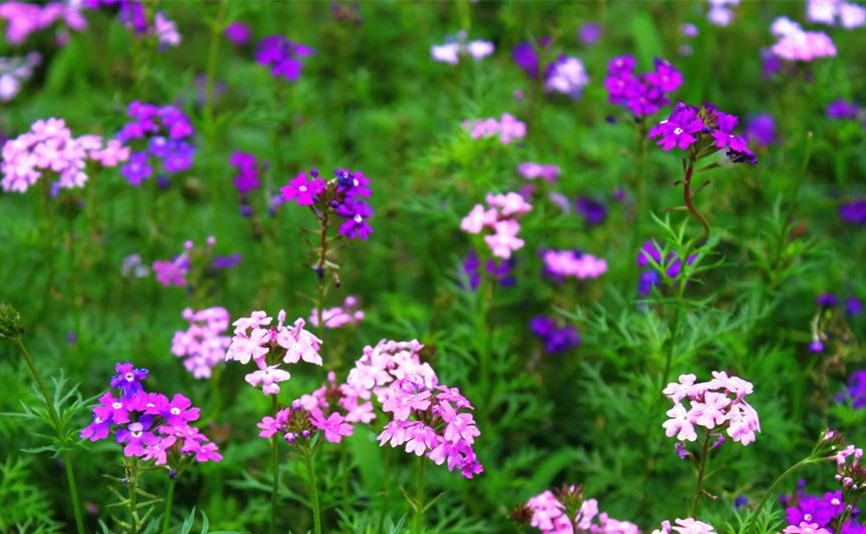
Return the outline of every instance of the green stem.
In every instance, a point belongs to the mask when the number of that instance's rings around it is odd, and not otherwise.
[[[169,478],[165,501],[165,510],[163,520],[162,534],[168,534],[170,529],[171,519],[171,515],[176,478]]]
[[[423,486],[426,462],[424,457],[422,455],[419,459],[419,464],[417,478],[417,485],[414,511],[413,534],[421,534],[423,526],[424,505],[423,500]]]
[[[314,534],[321,534],[322,532],[320,505],[313,459],[314,453],[305,449],[304,454],[307,469],[311,508],[313,516],[314,530]]]
[[[70,456],[66,451],[62,455],[63,462],[65,466],[66,475],[70,493],[70,498],[72,502],[72,506],[78,534],[85,534],[83,517],[81,508],[76,479]]]
[[[316,304],[317,316],[317,334],[320,339],[324,340],[324,334],[325,328],[323,316],[323,310],[325,301],[327,285],[327,270],[326,266],[327,262],[328,243],[327,234],[329,226],[329,212],[325,210],[321,217],[319,253],[319,257],[316,266],[318,279],[317,288],[317,300]]]
[[[127,477],[128,497],[131,520],[130,525],[130,534],[137,534],[140,528],[136,502],[137,496],[137,485],[138,463],[138,458],[133,458],[131,467],[127,469]]]
[[[696,517],[700,495],[702,491],[705,469],[709,453],[710,434],[708,431],[702,447],[700,463],[698,471],[698,475],[695,492],[692,503],[691,513],[691,517]]]
[[[279,481],[278,448],[278,443],[277,436],[271,437],[272,455],[272,490],[271,501],[270,534],[275,534],[276,530],[276,512]],[[276,395],[272,395],[272,411],[275,415],[278,410]]]
[[[816,458],[810,455],[809,457],[803,459],[790,467],[777,478],[765,493],[764,495],[755,508],[747,525],[746,533],[753,520],[758,517],[761,511],[780,484],[791,475],[807,465],[820,462],[822,458]]]

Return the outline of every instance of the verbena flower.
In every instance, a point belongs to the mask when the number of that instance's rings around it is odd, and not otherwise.
[[[555,354],[564,352],[579,345],[581,341],[577,329],[570,325],[559,327],[554,319],[547,316],[540,315],[532,318],[529,324],[530,328],[535,335],[543,341],[545,350],[548,354]]]
[[[87,162],[96,162],[105,167],[112,167],[129,158],[129,149],[114,140],[104,145],[101,136],[89,135],[73,138],[63,119],[50,118],[36,121],[29,131],[5,142],[2,151],[2,162],[0,168],[3,177],[0,185],[4,191],[24,193],[47,173],[56,175],[55,188],[69,189],[83,187],[88,179]]]
[[[578,98],[581,94],[585,86],[589,83],[590,79],[583,64],[579,58],[562,55],[549,65],[546,71],[544,86],[547,92],[556,92],[568,95],[573,98]]]
[[[512,252],[518,250],[524,246],[524,241],[517,236],[520,229],[518,218],[532,209],[531,205],[525,201],[520,194],[513,192],[503,194],[487,194],[486,200],[489,207],[485,209],[483,205],[477,203],[461,222],[460,229],[468,233],[473,234],[481,233],[484,228],[493,229],[493,235],[484,235],[484,241],[490,248],[494,256],[507,260],[511,258]]]
[[[212,307],[197,311],[187,308],[182,312],[182,317],[190,323],[187,330],[176,331],[173,337],[171,351],[173,355],[184,359],[184,366],[196,379],[211,378],[212,369],[225,360],[225,352],[231,342],[231,338],[222,334],[229,328],[229,312],[223,307]]]
[[[436,61],[455,65],[459,63],[460,56],[467,55],[471,57],[475,60],[480,60],[494,52],[494,47],[493,43],[489,41],[479,40],[467,41],[467,35],[465,31],[459,31],[456,37],[448,37],[445,43],[440,45],[433,45],[430,50],[432,58]]]
[[[525,137],[526,133],[526,125],[508,113],[503,113],[499,119],[491,118],[467,120],[462,123],[462,126],[469,132],[472,139],[476,139],[490,137],[497,137],[502,144],[509,144],[515,140]]]
[[[745,400],[745,396],[753,392],[753,384],[738,377],[729,377],[725,372],[713,371],[713,379],[708,382],[696,383],[695,375],[680,375],[679,381],[668,384],[663,393],[674,403],[674,407],[666,412],[669,418],[663,425],[667,437],[675,437],[680,441],[697,441],[696,427],[700,427],[715,436],[725,432],[735,441],[745,445],[752,443],[761,429],[757,412]],[[688,406],[682,402],[688,400]]]
[[[129,164],[120,169],[131,185],[137,186],[152,176],[159,165],[164,172],[173,174],[185,171],[192,167],[194,160],[195,148],[185,140],[193,134],[192,122],[180,109],[173,106],[165,106],[161,107],[151,104],[134,101],[128,106],[128,115],[132,120],[124,125],[117,134],[117,139],[124,144],[137,145],[137,151],[132,154]]]
[[[39,66],[42,60],[42,56],[37,52],[30,52],[26,56],[20,57],[0,57],[0,102],[7,102],[13,100],[19,93],[24,83],[32,77],[35,68]]]
[[[866,8],[860,5],[840,0],[807,0],[807,19],[812,22],[833,26],[838,25],[846,29],[854,29],[866,25]]]
[[[843,221],[856,224],[866,225],[866,198],[862,199],[856,199],[841,205],[838,211],[839,216]]]
[[[209,260],[217,239],[213,236],[209,236],[204,247],[196,247],[194,243],[189,240],[184,243],[184,250],[181,254],[170,260],[155,261],[152,266],[157,281],[165,287],[175,286],[180,287],[185,287],[191,283],[187,276],[195,270],[203,271],[210,264]]]
[[[280,368],[280,363],[297,364],[302,360],[320,367],[323,363],[319,351],[322,341],[304,328],[306,322],[299,317],[291,326],[285,324],[286,312],[281,309],[277,316],[277,325],[272,325],[273,319],[262,311],[255,311],[250,316],[236,320],[233,324],[235,328],[231,342],[225,354],[225,361],[234,360],[246,365],[252,360],[258,369],[246,375],[245,380],[254,387],[261,387],[265,395],[276,395],[280,390],[279,383],[289,380],[291,376],[289,372]]]
[[[258,163],[254,155],[235,150],[230,159],[230,165],[236,168],[238,174],[234,178],[234,184],[240,196],[243,197],[260,187]]]
[[[513,275],[515,263],[513,259],[502,261],[498,261],[494,259],[490,259],[485,262],[484,268],[487,274],[499,285],[503,287],[512,287],[516,284],[516,280]],[[470,250],[465,258],[461,263],[463,274],[468,277],[469,289],[475,291],[481,283],[481,261],[477,254],[474,250]]]
[[[637,117],[641,117],[653,114],[663,107],[670,104],[669,94],[677,90],[683,84],[683,78],[680,72],[668,62],[656,57],[654,64],[654,70],[639,74],[635,73],[636,60],[631,56],[620,56],[614,58],[609,62],[607,79],[605,85],[611,104],[619,105],[629,110]]]
[[[438,465],[445,463],[450,471],[459,470],[464,477],[472,478],[484,471],[477,459],[473,446],[476,437],[480,435],[471,412],[474,408],[458,389],[442,385],[430,365],[421,361],[419,354],[423,347],[417,340],[405,342],[382,340],[375,347],[365,346],[363,355],[349,373],[346,383],[357,395],[357,399],[366,400],[372,394],[390,420],[378,437],[381,446],[402,447],[408,453],[426,457]]]
[[[740,0],[708,0],[710,8],[707,14],[707,19],[711,24],[722,27],[728,26],[733,22],[734,12],[729,6],[734,6],[739,5]]]
[[[843,99],[839,99],[829,103],[826,109],[828,118],[833,119],[856,119],[860,116],[861,110],[855,103],[847,101]]]
[[[745,139],[734,134],[738,121],[737,117],[717,110],[715,106],[706,103],[699,107],[691,106],[680,102],[675,107],[671,115],[650,129],[647,137],[657,139],[657,144],[667,151],[677,148],[688,152],[696,159],[718,152],[724,152],[729,160],[734,163],[748,162],[757,164],[757,159],[748,146]]]
[[[826,34],[819,32],[809,32],[802,29],[799,24],[788,19],[776,19],[771,29],[780,39],[769,49],[775,56],[782,60],[796,62],[810,62],[816,59],[835,56],[837,52],[832,39]]]
[[[246,45],[252,35],[250,28],[246,24],[236,21],[227,25],[224,31],[224,34],[229,41],[236,46],[240,47]]]
[[[601,224],[605,221],[607,214],[607,209],[604,203],[591,197],[584,195],[580,195],[575,201],[575,211],[582,216],[587,225],[593,226]]]
[[[5,40],[14,45],[19,45],[25,42],[30,35],[49,28],[58,22],[64,23],[67,28],[74,31],[83,31],[87,26],[87,21],[81,12],[80,4],[73,2],[50,2],[43,5],[27,2],[8,1],[0,4],[0,20],[5,20],[6,32]]]
[[[681,534],[716,534],[713,526],[707,523],[699,521],[693,518],[687,518],[683,519],[677,518],[673,525],[667,520],[661,522],[661,528],[653,531],[652,534],[670,534],[672,531]]]
[[[585,499],[581,487],[573,485],[567,485],[554,492],[547,490],[529,499],[526,504],[526,508],[531,512],[530,525],[538,529],[544,534],[575,534],[575,529],[579,532],[589,532],[595,534],[639,534],[639,528],[632,523],[611,518],[606,512],[600,512],[598,501],[594,499]]]
[[[775,143],[777,141],[775,131],[775,120],[770,114],[758,114],[749,119],[744,130],[744,137],[752,144],[762,147]]]
[[[257,63],[271,68],[271,74],[275,77],[281,77],[290,82],[294,82],[300,77],[304,64],[304,59],[315,54],[315,50],[308,46],[290,41],[281,35],[272,35],[262,38],[258,43],[255,54],[255,59]]]
[[[354,325],[364,320],[365,314],[362,310],[358,309],[358,301],[356,297],[352,296],[347,296],[344,301],[342,306],[325,309],[322,312],[322,321],[326,328],[335,329],[348,325]],[[310,324],[315,327],[318,327],[318,312],[317,308],[313,308],[309,320]]]
[[[560,250],[550,249],[542,252],[541,257],[544,263],[546,274],[561,283],[565,278],[572,277],[580,280],[598,278],[608,270],[607,261],[595,257],[589,254],[573,250]]]
[[[218,451],[218,447],[196,428],[189,424],[199,419],[199,408],[193,407],[190,400],[183,395],[175,394],[171,399],[160,393],[149,393],[144,390],[142,382],[148,373],[146,369],[137,369],[129,362],[116,365],[117,375],[111,379],[111,387],[119,389],[119,397],[109,391],[99,398],[99,404],[93,408],[93,422],[81,431],[81,438],[93,441],[105,439],[114,431],[116,442],[123,445],[122,453],[128,457],[137,457],[160,466],[165,465],[173,472],[179,472],[189,462],[221,461],[222,457]]]
[[[561,170],[558,166],[550,164],[541,164],[527,161],[518,165],[517,172],[527,179],[532,180],[539,178],[550,183],[555,183],[558,179],[561,173]]]

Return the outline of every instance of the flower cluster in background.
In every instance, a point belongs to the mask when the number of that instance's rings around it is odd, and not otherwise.
[[[84,31],[87,27],[87,22],[76,2],[48,2],[43,5],[27,2],[8,1],[0,4],[0,20],[6,21],[6,42],[15,45],[19,45],[25,42],[30,35],[51,27],[57,22],[63,22],[66,28],[75,31]],[[67,38],[60,34],[57,39],[62,43]]]
[[[364,353],[349,373],[346,383],[357,392],[365,391],[372,392],[384,413],[391,417],[378,437],[381,446],[387,443],[392,447],[404,446],[406,452],[418,456],[424,455],[439,466],[445,463],[450,471],[457,470],[467,479],[484,472],[472,446],[479,432],[471,412],[474,408],[458,389],[442,385],[432,367],[420,359],[419,353],[424,347],[416,340],[405,342],[382,340],[375,347],[365,346]]]
[[[590,79],[583,64],[579,58],[570,56],[562,55],[548,66],[545,78],[544,87],[547,92],[555,92],[564,94],[577,99],[581,94],[585,86],[589,83]]]
[[[516,282],[513,272],[515,264],[514,258],[503,261],[497,261],[491,258],[485,262],[484,269],[487,274],[499,285],[503,287],[513,287]],[[462,272],[468,279],[469,289],[475,291],[480,285],[482,276],[481,265],[481,260],[478,255],[474,250],[470,250],[461,264]]]
[[[630,522],[613,519],[605,512],[600,512],[597,499],[586,499],[583,495],[582,488],[574,485],[566,485],[555,493],[547,490],[529,499],[526,504],[526,508],[530,515],[529,520],[530,526],[537,528],[544,534],[572,534],[576,532],[589,532],[595,534],[638,534],[640,530],[638,526]]]
[[[679,276],[682,266],[682,261],[675,253],[669,252],[663,256],[663,252],[655,241],[650,240],[644,243],[637,255],[637,265],[640,267],[652,266],[652,269],[644,270],[641,274],[638,286],[638,291],[641,296],[645,296],[649,295],[652,289],[660,284],[661,280],[659,276],[659,272],[663,273],[668,279],[675,279]],[[691,265],[696,259],[697,255],[690,255],[688,262]]]
[[[841,28],[850,29],[862,27],[866,24],[866,10],[863,6],[842,0],[807,0],[807,19],[811,22],[834,26],[838,24]]]
[[[279,383],[289,380],[292,375],[279,364],[298,364],[301,360],[321,367],[322,359],[318,352],[322,341],[304,328],[306,322],[299,317],[292,326],[284,325],[286,312],[281,309],[277,316],[278,324],[272,325],[273,318],[269,316],[263,311],[254,311],[250,316],[236,320],[233,324],[235,328],[231,343],[225,355],[225,361],[233,360],[245,365],[252,360],[258,369],[247,374],[244,379],[253,387],[261,387],[264,395],[276,395],[280,390]]]
[[[156,280],[165,287],[175,286],[180,287],[186,287],[190,282],[187,276],[194,267],[203,267],[212,252],[216,239],[213,235],[207,239],[205,248],[196,248],[192,240],[187,240],[184,244],[184,252],[170,261],[166,260],[155,261],[152,266]]]
[[[524,246],[524,241],[518,237],[520,226],[518,219],[524,214],[532,210],[532,206],[526,202],[520,194],[513,192],[503,194],[488,194],[486,198],[488,206],[486,210],[482,204],[476,204],[469,213],[461,222],[460,229],[471,234],[480,234],[484,228],[492,229],[494,233],[490,235],[485,235],[484,240],[495,257],[507,260],[511,258],[512,252],[518,250]]]
[[[580,280],[598,278],[608,270],[607,261],[578,250],[560,250],[550,249],[542,252],[541,257],[544,264],[544,274],[561,283],[567,278],[571,277]]]
[[[798,23],[785,17],[775,19],[771,27],[771,32],[778,37],[778,41],[770,48],[771,53],[782,60],[794,62],[810,62],[816,59],[836,56],[837,50],[830,36],[821,32],[804,31]]]
[[[746,445],[754,442],[761,429],[758,414],[744,398],[753,392],[753,384],[735,376],[729,377],[725,372],[713,371],[713,379],[707,382],[696,383],[696,376],[692,374],[680,375],[678,382],[669,383],[663,392],[675,405],[665,413],[670,419],[663,424],[666,436],[673,437],[680,441],[696,441],[698,437],[695,426],[701,427],[707,430],[707,439],[714,436],[718,445],[726,439],[722,434],[726,431],[733,441]],[[688,401],[688,408],[682,401]]]
[[[136,147],[136,151],[132,153],[127,164],[121,168],[121,172],[126,178],[130,185],[137,186],[153,176],[155,169],[160,169],[166,173],[173,174],[185,171],[192,167],[195,149],[187,140],[193,133],[192,121],[178,108],[170,105],[161,107],[151,104],[134,101],[128,106],[128,114],[133,120],[125,124],[117,134],[117,139],[122,143]]]
[[[153,461],[155,465],[167,465],[173,474],[179,472],[185,461],[205,462],[210,461],[220,461],[222,457],[216,445],[190,423],[199,419],[199,408],[192,407],[189,399],[177,393],[170,400],[165,394],[145,392],[142,382],[148,374],[147,369],[137,369],[129,362],[117,364],[115,370],[118,374],[111,378],[111,387],[117,390],[117,396],[110,390],[99,399],[99,404],[93,408],[93,421],[81,433],[81,438],[93,441],[105,439],[113,432],[117,443],[123,444],[123,456],[140,458],[146,461]]]
[[[545,351],[550,354],[555,354],[563,352],[580,345],[580,338],[577,329],[570,325],[558,326],[556,320],[552,317],[541,315],[532,318],[529,324],[530,328],[535,335],[543,342]]]
[[[508,113],[503,113],[499,119],[493,118],[487,118],[471,120],[467,120],[462,123],[463,128],[469,132],[471,138],[475,139],[493,137],[497,137],[502,144],[509,144],[518,139],[525,137],[526,133],[526,125]]]
[[[63,119],[50,118],[36,121],[29,131],[13,139],[7,140],[3,146],[0,168],[3,177],[0,183],[3,190],[22,193],[32,186],[46,173],[51,173],[57,176],[56,182],[52,185],[53,191],[83,187],[87,180],[86,165],[88,161],[94,161],[105,167],[113,167],[129,158],[129,150],[116,141],[111,140],[104,144],[102,137],[94,135],[86,135],[73,139],[71,132]]]
[[[189,322],[189,327],[185,330],[176,331],[173,337],[171,349],[172,354],[178,357],[184,358],[184,367],[197,379],[210,378],[214,367],[225,361],[225,353],[231,342],[231,338],[222,334],[228,329],[230,318],[229,312],[224,308],[218,306],[195,311],[187,307],[182,313],[182,318]]]
[[[670,104],[669,94],[677,90],[683,83],[682,74],[667,61],[659,58],[655,59],[654,70],[639,74],[635,74],[636,60],[631,56],[621,56],[611,59],[608,65],[608,75],[605,81],[605,87],[608,93],[610,103],[621,106],[629,110],[637,117],[641,117],[653,114],[663,107]]]
[[[467,41],[467,35],[465,31],[459,31],[456,37],[448,37],[445,43],[440,45],[433,45],[431,48],[431,56],[436,61],[455,65],[459,63],[460,56],[465,54],[476,60],[480,60],[494,52],[494,45],[491,41],[477,40]]]
[[[728,26],[733,22],[734,14],[732,7],[740,4],[740,0],[708,0],[710,8],[707,14],[707,19],[711,24],[722,27]]]
[[[31,52],[23,57],[0,57],[0,102],[7,102],[13,100],[19,93],[24,83],[32,77],[35,68],[41,64],[42,56],[37,52]]]
[[[518,173],[528,180],[534,180],[538,178],[550,183],[555,183],[558,179],[561,173],[561,169],[557,165],[549,164],[542,164],[529,161],[518,164],[517,169]]]
[[[271,35],[263,38],[258,42],[255,54],[255,61],[264,66],[270,67],[272,76],[277,78],[281,77],[290,82],[296,81],[301,75],[305,59],[315,53],[314,49],[308,46],[291,41],[280,35]]]
[[[321,316],[325,327],[331,329],[337,329],[347,325],[354,325],[359,323],[364,320],[365,316],[364,312],[358,308],[359,304],[358,299],[353,296],[347,296],[344,300],[343,305],[322,310]],[[310,324],[315,327],[318,327],[319,316],[317,308],[313,308],[309,320]]]

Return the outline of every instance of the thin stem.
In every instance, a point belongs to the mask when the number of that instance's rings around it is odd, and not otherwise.
[[[777,478],[765,493],[755,508],[748,523],[747,528],[750,526],[752,521],[759,516],[759,514],[779,485],[792,474],[798,471],[807,465],[822,461],[822,458],[815,458],[810,455],[790,467]]]
[[[45,242],[45,260],[48,264],[48,276],[43,301],[43,308],[47,307],[54,283],[55,275],[54,246],[55,224],[55,215],[51,205],[51,185],[49,180],[42,180],[43,184],[43,196],[42,194],[43,207],[47,223],[47,236]]]
[[[271,502],[270,533],[275,534],[276,530],[276,512],[279,481],[278,448],[278,441],[276,435],[271,438],[272,454],[272,489]],[[276,414],[278,410],[276,395],[272,395],[272,413]]]
[[[691,512],[691,517],[696,517],[700,495],[702,491],[702,487],[706,465],[709,453],[710,435],[708,431],[701,450],[701,457],[698,471],[698,475],[695,493],[693,498]]]
[[[417,485],[414,511],[413,534],[421,534],[423,526],[424,505],[423,500],[423,486],[426,462],[424,457],[422,456],[418,459],[419,461],[417,475]]]
[[[322,534],[320,505],[313,459],[314,453],[306,449],[304,455],[308,473],[308,479],[311,507],[313,516],[314,530],[315,534]]]
[[[170,529],[171,519],[171,515],[176,478],[169,478],[165,501],[165,510],[163,520],[162,534],[168,534]]]
[[[137,495],[137,484],[138,462],[138,458],[133,458],[131,467],[127,469],[127,478],[128,496],[131,520],[130,525],[130,534],[137,534],[139,528],[139,519],[137,511],[137,505],[136,501]]]
[[[316,266],[318,281],[317,289],[318,293],[316,311],[317,309],[317,334],[320,339],[323,339],[324,329],[323,310],[324,306],[327,280],[326,277],[326,267],[328,247],[328,243],[327,234],[329,226],[329,211],[324,209],[321,218],[319,256]]]
[[[62,455],[63,462],[65,466],[66,475],[70,493],[70,498],[72,502],[73,513],[75,520],[78,534],[85,534],[83,517],[81,508],[76,479],[72,462],[68,452],[64,452]]]
[[[46,385],[38,370],[32,357],[19,336],[15,341],[20,352],[24,358],[42,396],[56,433],[60,440],[65,440],[65,430],[63,422],[57,412]],[[73,512],[75,519],[77,532],[81,534],[85,532],[76,479],[73,466],[68,452],[63,452],[62,456],[68,482]]]

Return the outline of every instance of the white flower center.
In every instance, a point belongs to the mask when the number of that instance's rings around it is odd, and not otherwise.
[[[173,415],[179,415],[180,413],[180,409],[176,407],[172,407],[170,411]]]
[[[354,218],[354,221],[359,224],[363,221],[363,217],[361,215],[357,214]]]
[[[305,186],[300,186],[299,189],[300,192],[305,192],[307,191],[307,187]]]
[[[134,376],[133,373],[130,372],[125,374],[125,379],[130,382],[134,380]]]
[[[138,438],[142,435],[142,432],[140,431],[134,431],[131,433],[133,437]]]
[[[102,418],[98,417],[96,417],[94,422],[98,424],[103,422]]]
[[[679,135],[683,133],[683,130],[680,128],[675,128],[674,130],[674,134],[677,135]]]
[[[834,498],[834,499],[831,500],[831,504],[835,506],[838,506],[840,503],[839,499]]]
[[[112,405],[113,409],[118,410],[122,408],[123,406],[121,402],[114,402]]]
[[[804,514],[804,520],[809,521],[813,518],[812,517],[811,514]]]
[[[356,187],[360,185],[359,180],[355,179],[353,181],[353,185]]]

